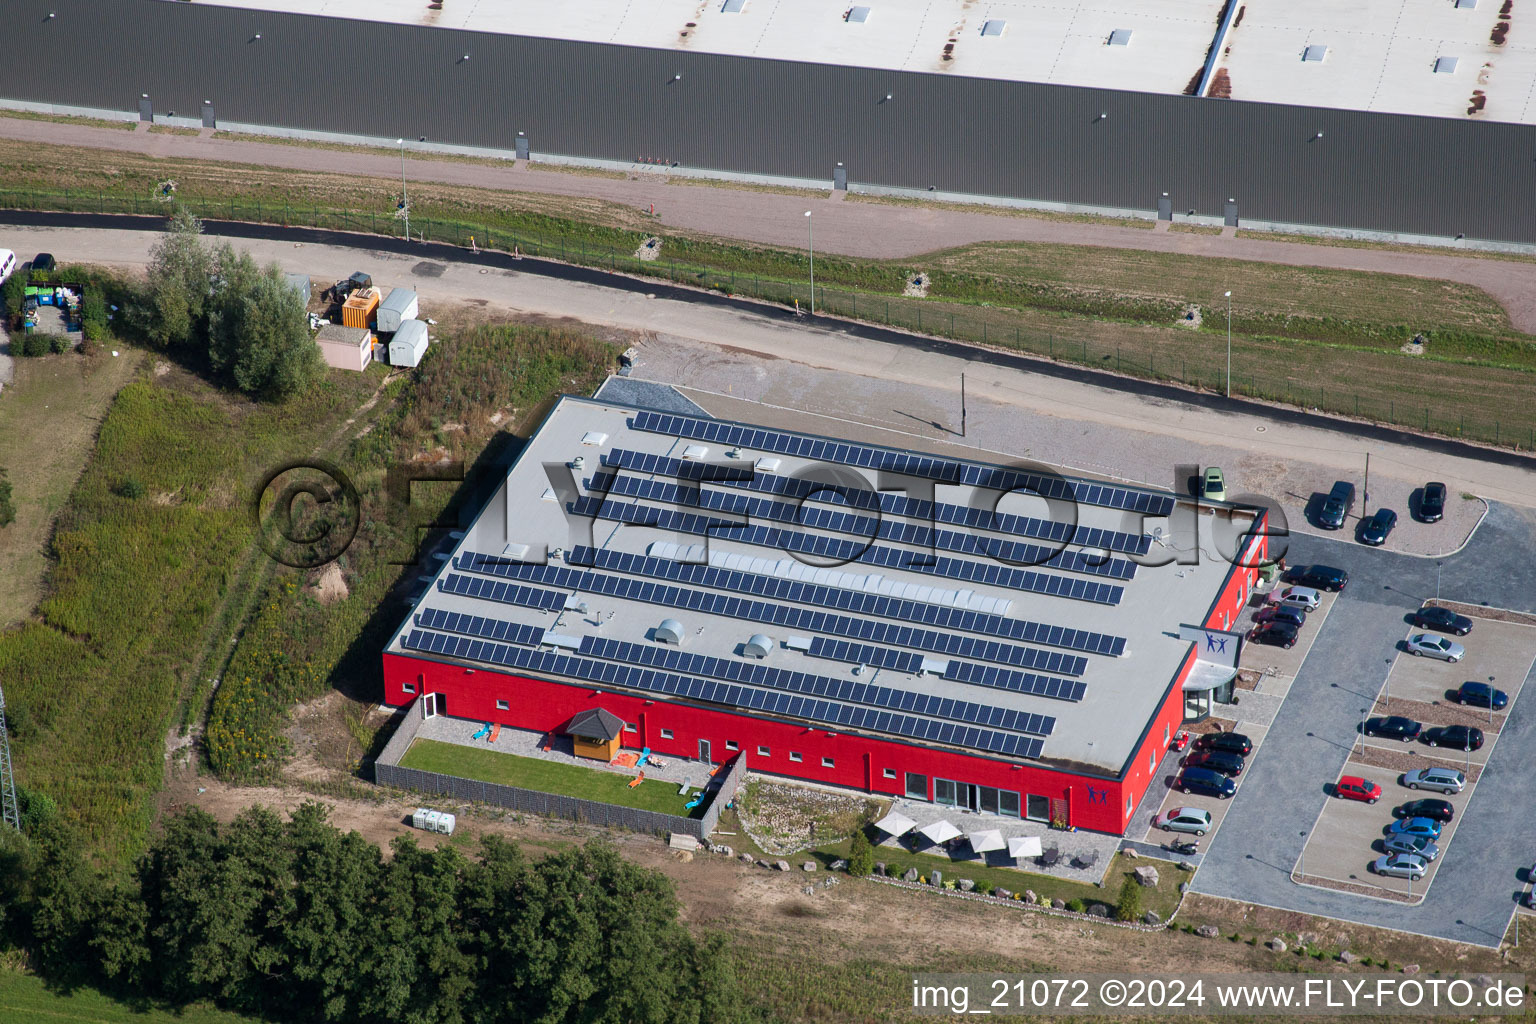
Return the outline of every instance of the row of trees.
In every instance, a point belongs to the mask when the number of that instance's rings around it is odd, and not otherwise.
[[[129,305],[128,321],[150,343],[195,361],[203,361],[224,382],[256,398],[282,399],[305,390],[323,374],[324,363],[310,333],[305,305],[300,295],[287,284],[277,264],[259,267],[248,253],[236,251],[228,242],[211,249],[201,238],[201,222],[184,210],[176,211],[165,235],[152,250],[146,289]]]
[[[0,933],[56,985],[92,984],[125,997],[180,1006],[200,1000],[269,1020],[352,1022],[729,1022],[741,1018],[737,983],[718,944],[696,942],[679,922],[676,895],[666,877],[623,860],[612,847],[597,843],[539,860],[526,859],[513,844],[487,837],[475,861],[450,846],[425,851],[407,836],[395,840],[388,858],[355,832],[344,834],[327,822],[325,807],[308,802],[286,820],[257,807],[224,827],[196,808],[172,817],[129,878],[111,882],[95,874],[53,810],[28,802],[26,835],[0,839]]]

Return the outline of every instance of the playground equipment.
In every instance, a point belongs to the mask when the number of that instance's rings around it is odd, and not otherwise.
[[[691,810],[698,806],[703,801],[705,793],[701,789],[685,806],[685,810]]]
[[[500,723],[495,723],[492,727],[487,741],[494,744],[498,739],[501,726]]]
[[[479,740],[490,734],[492,728],[491,723],[487,722],[472,736],[472,740]]]
[[[637,767],[643,767],[647,762],[651,753],[651,749],[647,746],[643,747],[637,762]]]

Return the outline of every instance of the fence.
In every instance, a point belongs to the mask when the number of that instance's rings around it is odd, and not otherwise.
[[[693,818],[531,790],[404,767],[398,764],[415,738],[423,721],[413,702],[374,765],[374,780],[381,785],[450,797],[460,801],[487,804],[543,816],[558,817],[591,824],[659,834],[689,834],[707,844],[725,805],[733,800],[745,771],[745,758],[738,755],[723,775],[701,817]]]
[[[962,311],[924,299],[914,299],[818,286],[814,294],[817,313],[1036,355],[1056,361],[1218,392],[1226,390],[1226,365],[1164,356],[1144,347],[1128,353],[1118,344],[1041,332],[1006,323],[1007,308],[969,307]],[[809,283],[660,259],[646,260],[628,252],[570,235],[551,235],[426,216],[411,217],[412,230],[423,240],[460,246],[512,252],[746,297],[777,304],[810,307]],[[1526,420],[1468,417],[1462,404],[1439,408],[1393,398],[1375,398],[1344,389],[1275,383],[1239,368],[1231,378],[1231,394],[1401,427],[1411,431],[1466,439],[1505,447],[1536,449],[1536,416]],[[399,236],[404,226],[393,214],[235,200],[191,199],[177,200],[200,218]],[[151,215],[167,215],[170,206],[157,199],[68,190],[61,192],[0,189],[0,209]]]

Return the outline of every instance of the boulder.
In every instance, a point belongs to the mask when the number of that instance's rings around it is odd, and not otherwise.
[[[1215,925],[1209,924],[1202,924],[1196,928],[1195,932],[1198,936],[1208,938],[1214,938],[1219,937],[1220,933],[1219,929]]]
[[[774,862],[774,868],[782,872],[786,872],[790,870],[790,866],[786,860],[780,859]]]
[[[848,862],[844,859],[837,859],[832,862],[829,870],[838,871],[846,871],[848,868]]]
[[[1178,864],[1178,868],[1181,870],[1192,873],[1195,869],[1193,864],[1186,860],[1181,860]]]
[[[1339,960],[1346,964],[1353,964],[1359,961],[1360,957],[1349,950],[1343,950],[1339,956]]]
[[[817,863],[813,860],[807,860],[802,863],[802,869],[804,872],[811,873],[817,871]]]
[[[1480,990],[1485,990],[1491,988],[1495,983],[1493,978],[1486,974],[1478,974],[1472,980],[1473,985]]]
[[[679,861],[685,863],[691,862],[694,856],[693,852],[689,851],[676,851],[676,856]]]
[[[943,881],[942,872],[936,869],[931,872],[929,880],[932,885],[937,888],[942,887]]]
[[[1402,967],[1402,972],[1406,975],[1416,975],[1420,970],[1420,965],[1416,964],[1407,964]]]
[[[806,895],[814,895],[815,887],[811,885],[803,886],[802,892]]]
[[[1156,887],[1159,881],[1159,875],[1157,869],[1150,865],[1137,866],[1134,870],[1134,875],[1139,884],[1146,887]]]
[[[716,851],[722,855],[728,857],[734,856],[734,852],[733,848],[727,845],[722,845],[718,847]]]
[[[1038,898],[1036,893],[1032,890],[1025,889],[1023,896],[1024,900],[1032,904],[1038,903]]]
[[[1109,909],[1105,904],[1098,902],[1094,902],[1087,907],[1086,913],[1090,916],[1101,918],[1107,918],[1109,914]]]
[[[1138,858],[1139,856],[1138,852],[1132,848],[1128,847],[1121,851],[1125,858],[1133,860]]]
[[[887,873],[887,865],[883,862],[875,862],[873,869],[873,874],[880,876],[885,876]]]
[[[755,863],[755,858],[749,853],[742,853],[740,856],[740,860],[745,863],[750,864]]]
[[[908,882],[915,882],[918,880],[919,874],[915,867],[907,870],[902,877],[902,880]]]
[[[1161,917],[1156,911],[1148,910],[1143,916],[1144,923],[1155,926],[1163,924]]]
[[[993,895],[1001,899],[1013,899],[1013,893],[1009,890],[1000,887],[998,888],[994,888]]]
[[[1298,934],[1298,943],[1302,945],[1313,946],[1319,945],[1321,940],[1317,932],[1302,932]]]
[[[975,882],[971,879],[965,879],[963,878],[958,880],[957,885],[960,890],[966,892],[970,892],[974,890],[975,886]]]
[[[1268,945],[1275,953],[1285,953],[1288,947],[1285,941],[1281,938],[1277,936],[1269,941]]]
[[[1066,905],[1065,901],[1058,898],[1051,901],[1051,908],[1059,910],[1065,909]]]

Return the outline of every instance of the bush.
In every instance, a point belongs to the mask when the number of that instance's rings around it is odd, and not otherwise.
[[[90,288],[84,291],[81,302],[81,319],[83,337],[88,341],[97,342],[106,340],[110,332],[107,300],[98,288]]]
[[[1143,914],[1141,885],[1133,878],[1127,877],[1123,883],[1121,889],[1115,915],[1118,920],[1124,922],[1133,922],[1139,920]]]
[[[52,354],[61,354],[71,349],[73,343],[67,335],[54,334],[42,336],[47,338],[48,351]]]
[[[1066,909],[1075,913],[1084,913],[1086,910],[1086,904],[1081,898],[1074,898],[1066,903]]]
[[[3,302],[5,316],[8,320],[13,319],[21,315],[24,309],[25,291],[28,282],[26,276],[18,272],[11,275],[0,289],[0,302]]]
[[[3,468],[0,468],[0,528],[14,522],[15,516],[12,487]]]
[[[117,493],[121,497],[132,500],[142,498],[145,492],[145,487],[137,478],[129,477],[122,482],[117,489]]]
[[[852,839],[848,867],[849,873],[854,876],[863,877],[870,875],[873,870],[874,860],[874,854],[873,847],[863,829],[855,830]]]

